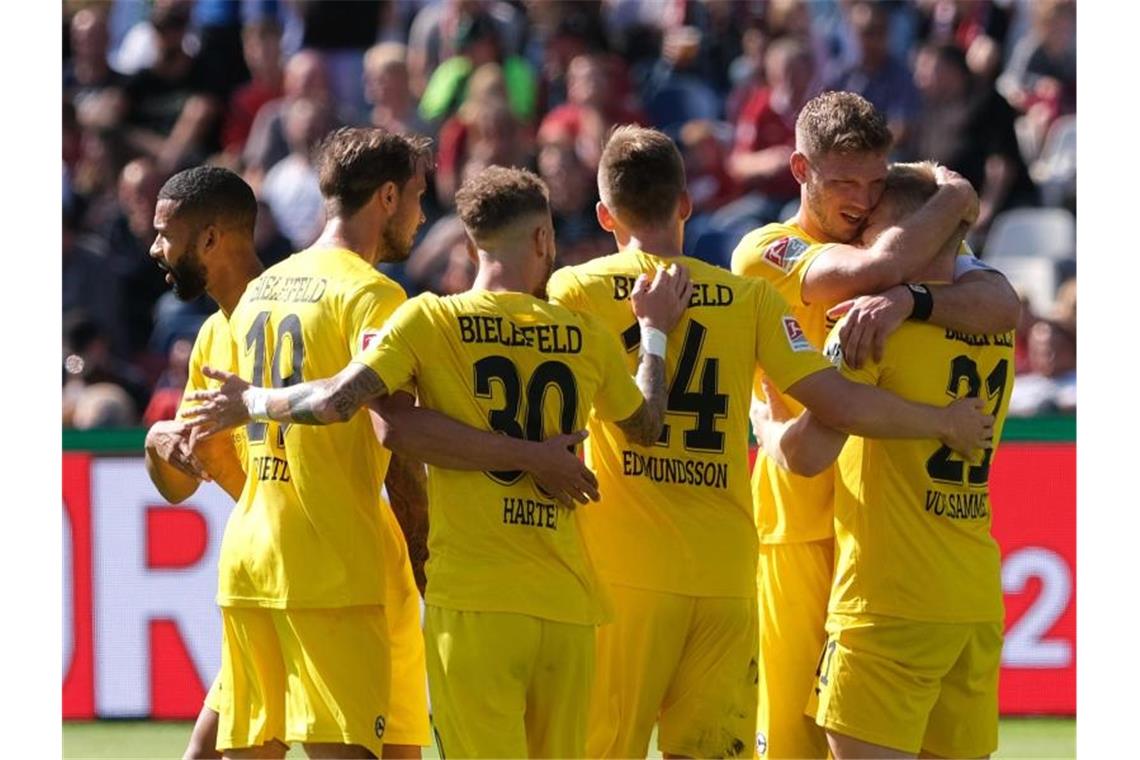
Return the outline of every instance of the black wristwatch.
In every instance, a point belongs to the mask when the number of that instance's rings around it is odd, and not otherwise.
[[[927,321],[931,315],[933,308],[933,301],[931,293],[929,289],[926,285],[919,283],[907,283],[906,286],[909,290],[912,296],[914,303],[909,319],[920,321]]]

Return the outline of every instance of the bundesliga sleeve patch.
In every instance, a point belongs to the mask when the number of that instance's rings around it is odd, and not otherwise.
[[[378,330],[369,330],[361,333],[360,351],[367,350],[370,346],[378,342],[381,336],[381,332]]]
[[[807,339],[801,327],[795,317],[785,315],[782,319],[785,335],[792,350],[796,352],[807,351],[812,351],[813,348]]]
[[[791,271],[795,264],[809,248],[809,244],[797,237],[785,237],[777,240],[768,245],[764,250],[763,259],[769,263],[786,272]]]

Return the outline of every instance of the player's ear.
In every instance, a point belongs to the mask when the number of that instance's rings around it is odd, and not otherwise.
[[[394,209],[398,202],[399,198],[399,193],[395,182],[390,181],[385,183],[379,188],[379,192],[383,205],[388,209]]]
[[[602,229],[608,232],[613,232],[616,226],[616,220],[606,205],[599,200],[596,204],[596,215],[598,222]]]
[[[686,189],[679,200],[678,212],[682,221],[687,221],[691,215],[693,208],[691,197]]]
[[[473,240],[469,235],[465,235],[464,240],[466,253],[469,259],[477,266],[478,264],[478,250],[476,245]]]
[[[203,229],[199,238],[201,240],[202,250],[207,251],[211,250],[217,246],[219,242],[220,234],[217,225],[213,224],[208,224]]]
[[[793,176],[800,185],[807,183],[808,171],[809,168],[806,156],[799,151],[794,151],[790,158],[790,166]]]

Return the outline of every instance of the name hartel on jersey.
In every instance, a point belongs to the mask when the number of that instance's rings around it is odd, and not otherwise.
[[[546,502],[528,498],[503,496],[503,516],[502,520],[503,524],[522,525],[557,530],[558,508],[553,502]]]
[[[939,517],[956,520],[965,520],[982,519],[989,515],[988,493],[971,493],[949,492],[932,489],[927,489],[925,497],[925,511]]]
[[[498,316],[469,315],[457,317],[461,340],[465,343],[492,343],[507,346],[523,346],[536,348],[539,352],[557,354],[579,354],[582,349],[582,331],[578,326],[551,324],[519,325]]]
[[[732,305],[734,299],[734,294],[731,287],[723,284],[705,283],[693,283],[693,291],[688,306],[693,307],[700,306],[721,307]],[[634,277],[617,275],[613,277],[613,299],[619,301],[628,299],[636,281]]]

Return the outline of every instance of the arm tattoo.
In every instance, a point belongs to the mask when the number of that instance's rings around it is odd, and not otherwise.
[[[346,421],[370,399],[387,393],[386,386],[374,371],[362,365],[353,365],[333,378],[303,383],[287,392],[284,397],[284,409],[271,399],[267,410],[271,418],[283,422],[313,425],[321,425]]]
[[[636,381],[645,401],[633,415],[617,424],[629,441],[644,446],[652,445],[660,435],[664,421],[667,398],[664,361],[659,357],[643,353],[639,366]]]
[[[427,507],[426,474],[424,466],[418,461],[393,453],[385,480],[391,506],[403,533],[408,547],[410,561],[418,586],[422,589],[426,581],[424,575],[424,565],[427,559],[428,516]]]

